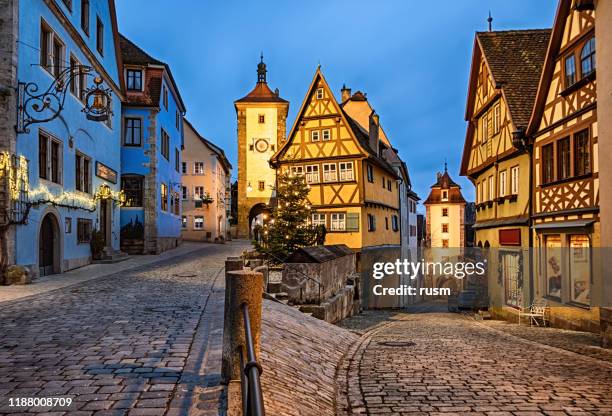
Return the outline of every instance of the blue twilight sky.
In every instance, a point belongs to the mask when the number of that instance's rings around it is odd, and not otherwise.
[[[474,200],[473,186],[458,174],[465,133],[464,115],[468,76],[475,31],[487,30],[486,14],[492,10],[494,30],[552,27],[557,0],[447,0],[429,1],[407,0],[210,1],[186,0],[117,0],[119,30],[151,55],[169,64],[187,107],[187,117],[203,135],[224,148],[234,166],[237,158],[236,121],[233,101],[247,94],[256,84],[256,65],[262,50],[268,67],[268,82],[272,89],[279,88],[281,96],[291,102],[287,130],[291,127],[318,63],[337,98],[342,85],[366,92],[392,142],[408,165],[413,185],[421,198],[425,199],[438,171],[443,169],[444,158],[448,159],[449,171],[455,180],[463,186],[465,198]]]

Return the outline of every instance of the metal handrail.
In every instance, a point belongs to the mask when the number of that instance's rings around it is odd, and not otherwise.
[[[243,405],[243,416],[264,416],[265,412],[260,377],[262,369],[256,358],[247,303],[243,303],[241,306],[245,331],[245,348],[240,351],[241,370],[242,403]],[[246,349],[246,362],[245,364],[244,349]]]

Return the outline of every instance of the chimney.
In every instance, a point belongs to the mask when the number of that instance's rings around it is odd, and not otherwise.
[[[346,87],[347,86],[343,84],[343,86],[341,90],[341,102],[345,102],[350,99],[351,95],[351,89]]]
[[[379,117],[373,110],[369,117],[369,144],[373,151],[378,155],[379,153]]]

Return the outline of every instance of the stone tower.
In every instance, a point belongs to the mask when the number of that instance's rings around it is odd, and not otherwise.
[[[276,171],[270,167],[269,160],[286,138],[286,120],[288,112],[289,102],[279,97],[278,89],[274,92],[268,86],[266,77],[267,69],[262,56],[257,68],[257,82],[255,88],[248,94],[234,103],[237,116],[238,156],[238,222],[237,233],[238,238],[249,238],[252,221],[259,215],[268,212],[274,193]]]

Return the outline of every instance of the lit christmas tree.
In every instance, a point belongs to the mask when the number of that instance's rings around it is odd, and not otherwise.
[[[258,251],[268,254],[273,260],[280,261],[284,260],[299,247],[323,244],[325,236],[325,226],[313,226],[308,223],[311,213],[311,208],[307,199],[310,189],[305,180],[304,176],[287,173],[282,173],[277,176],[276,203],[271,217],[256,233],[260,237],[254,243]]]

